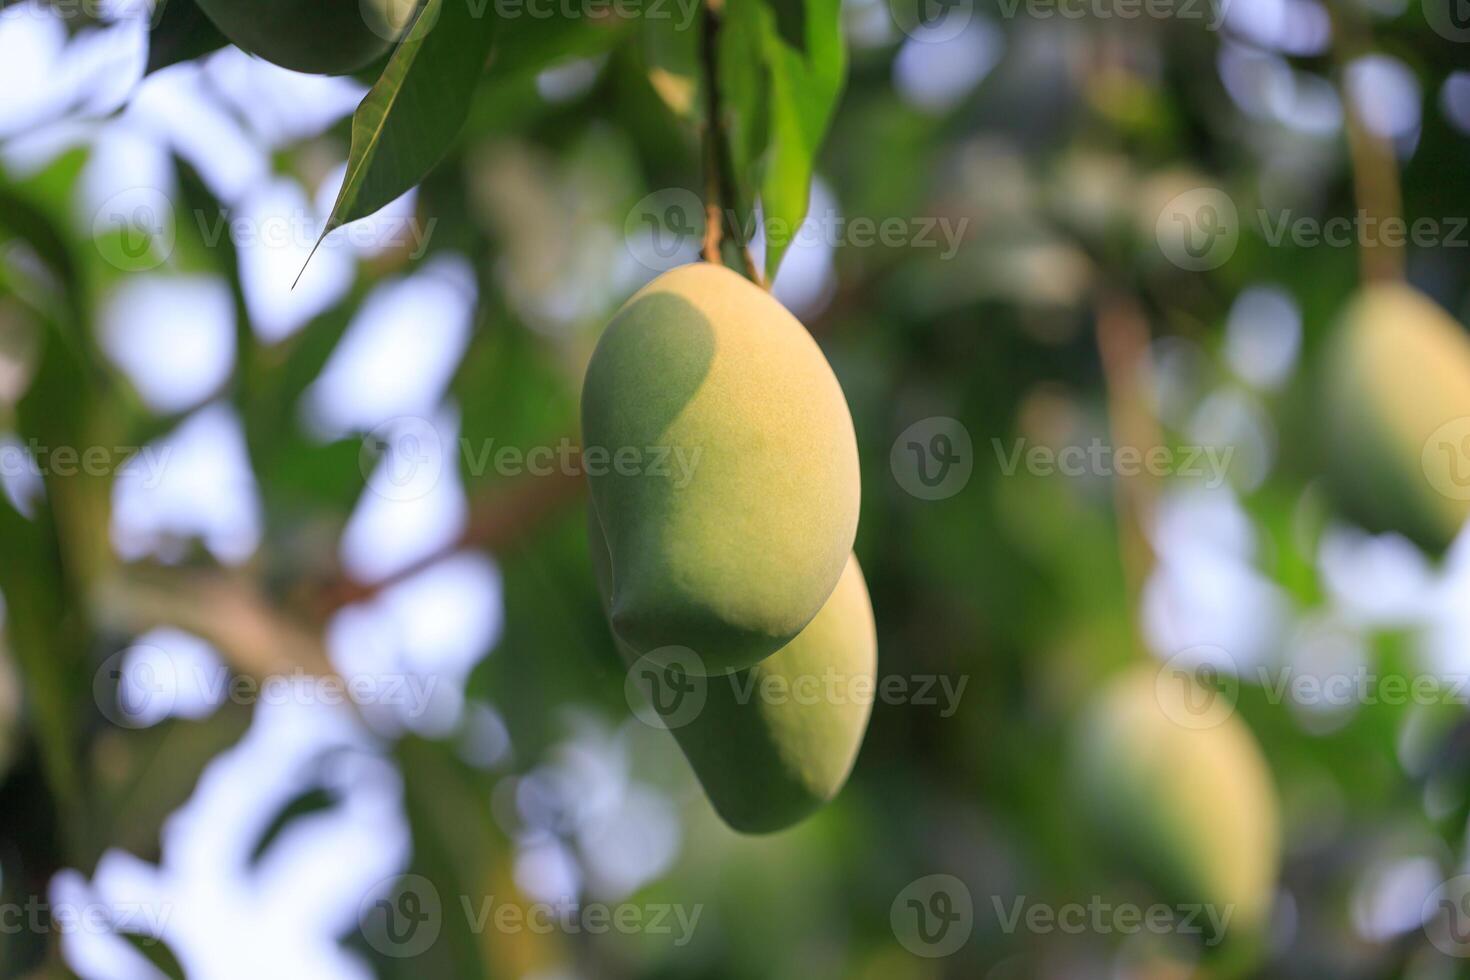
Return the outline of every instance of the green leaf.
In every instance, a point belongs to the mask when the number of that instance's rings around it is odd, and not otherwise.
[[[597,56],[619,42],[634,22],[619,16],[557,18],[545,21],[537,17],[508,18],[498,27],[493,56],[489,66],[489,81],[493,84],[533,77],[541,70],[566,61]]]
[[[107,484],[104,478],[57,465],[46,468],[44,499],[34,506],[34,515],[22,515],[0,494],[0,541],[4,541],[4,556],[0,563],[0,592],[6,604],[5,627],[9,649],[21,671],[26,700],[48,785],[63,816],[67,851],[75,861],[86,854],[85,786],[80,764],[81,725],[92,696],[92,668],[88,662],[90,633],[84,604],[85,584],[107,547]],[[35,376],[15,412],[19,435],[47,452],[68,448],[79,454],[92,445],[116,445],[116,441],[93,438],[97,430],[89,423],[98,387],[62,333],[55,327],[47,330]]]
[[[192,0],[161,0],[163,7],[149,33],[149,50],[145,74],[210,53],[230,43]]]
[[[727,163],[733,171],[732,180],[737,200],[725,204],[735,209],[742,226],[753,211],[758,178],[757,166],[768,141],[768,108],[770,89],[770,73],[763,56],[762,0],[727,0],[726,10],[720,30],[718,52],[720,93],[724,114],[720,121],[729,151]]]
[[[704,105],[700,82],[699,46],[700,30],[671,17],[650,17],[641,18],[639,26],[637,51],[650,85],[675,116],[698,125],[703,125]]]
[[[767,0],[775,16],[775,26],[779,36],[787,46],[804,54],[808,52],[807,39],[806,8],[805,0]]]
[[[491,48],[495,22],[487,4],[428,0],[390,59],[385,70],[353,115],[347,174],[321,238],[342,225],[375,212],[420,182],[445,154],[462,127]]]
[[[6,603],[5,626],[9,648],[22,674],[31,721],[50,790],[65,814],[76,815],[82,793],[77,751],[79,708],[86,696],[90,675],[77,643],[81,638],[77,629],[65,629],[68,619],[67,589],[54,528],[46,519],[28,520],[12,508],[4,496],[0,494],[0,540],[6,541],[6,556],[0,563],[0,592]],[[67,843],[74,857],[80,853],[74,825]]]
[[[722,98],[729,112],[724,122],[738,200],[734,204],[743,219],[751,207],[749,198],[759,193],[766,229],[766,279],[773,279],[794,234],[806,215],[816,156],[831,121],[846,75],[846,54],[840,28],[840,0],[808,0],[799,7],[803,26],[799,37],[792,37],[793,0],[729,0],[721,33],[719,57]]]
[[[412,837],[413,857],[402,886],[420,895],[439,932],[427,949],[408,947],[376,960],[377,976],[390,980],[438,976],[475,980],[519,974],[524,968],[524,959],[513,967],[503,960],[516,958],[515,939],[508,932],[489,942],[475,928],[467,908],[477,911],[486,903],[506,901],[507,895],[496,876],[509,863],[489,805],[490,792],[483,778],[457,758],[451,744],[407,737],[398,744],[394,755],[403,778],[403,804]]]
[[[83,336],[85,326],[89,321],[88,292],[72,250],[72,245],[61,229],[61,223],[47,209],[16,189],[0,184],[0,243],[15,238],[23,241],[49,270],[59,293],[55,305],[66,320],[66,342],[73,345],[79,355],[87,357],[87,344]]]
[[[93,746],[94,808],[100,830],[99,843],[126,850],[146,860],[156,860],[160,852],[160,830],[167,818],[190,798],[203,771],[214,757],[237,743],[248,728],[251,716],[248,707],[228,701],[207,717],[199,720],[171,718],[144,729],[107,728],[97,733]],[[83,860],[84,866],[101,856],[100,848]]]
[[[325,787],[315,786],[301,792],[287,803],[260,835],[251,853],[250,860],[252,865],[257,864],[290,824],[297,819],[331,809],[339,803],[339,797],[335,792]]]
[[[117,934],[126,941],[156,969],[171,980],[185,980],[186,975],[177,957],[161,939],[120,930]]]
[[[522,16],[503,20],[498,26],[488,69],[477,89],[463,134],[468,139],[524,131],[534,120],[559,108],[543,99],[535,88],[539,72],[570,60],[598,57],[616,46],[634,28],[633,18],[617,16],[542,19]],[[442,243],[442,236],[436,232],[435,243]]]
[[[815,159],[832,118],[845,80],[846,56],[840,29],[840,0],[806,0],[806,53],[788,43],[777,28],[778,15],[769,12],[764,42],[771,75],[771,144],[761,185],[762,206],[767,227],[766,280],[772,281],[791,239],[806,216]],[[784,0],[770,0],[779,6]]]

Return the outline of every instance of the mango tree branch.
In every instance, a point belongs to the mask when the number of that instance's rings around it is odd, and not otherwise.
[[[1144,313],[1131,295],[1101,286],[1097,295],[1095,311],[1096,334],[1103,374],[1111,436],[1115,447],[1136,447],[1144,454],[1163,444],[1162,434],[1150,406],[1152,383],[1148,354],[1150,335]],[[1146,473],[1128,476],[1114,475],[1114,494],[1119,550],[1133,617],[1139,617],[1142,589],[1156,559],[1146,532],[1156,510],[1156,485]]]
[[[1332,21],[1335,40],[1332,48],[1340,83],[1339,91],[1344,110],[1349,159],[1358,218],[1367,225],[1359,233],[1359,261],[1363,281],[1400,280],[1404,277],[1405,251],[1401,236],[1391,239],[1384,234],[1385,225],[1402,221],[1402,197],[1399,170],[1392,141],[1367,125],[1348,79],[1352,62],[1371,51],[1371,38],[1360,16],[1350,11],[1335,9]]]
[[[726,228],[740,253],[746,276],[765,289],[766,283],[746,241],[736,213],[735,170],[725,127],[725,112],[720,81],[719,38],[723,17],[722,0],[705,0],[701,46],[705,99],[704,159],[705,179],[705,229],[702,252],[705,262],[720,263],[722,234]]]
[[[298,672],[326,677],[333,672],[318,630],[278,609],[246,574],[228,571],[178,568],[148,564],[125,566],[95,588],[91,603],[99,624],[122,633],[139,634],[160,626],[173,626],[197,635],[218,649],[237,672],[257,679]]]
[[[385,589],[414,576],[454,553],[468,549],[498,552],[512,546],[565,507],[580,499],[586,488],[586,482],[578,465],[546,475],[527,475],[518,477],[475,501],[465,528],[453,542],[387,577],[370,582],[360,582],[343,573],[323,588],[313,604],[319,614],[326,615],[345,605],[369,599]]]

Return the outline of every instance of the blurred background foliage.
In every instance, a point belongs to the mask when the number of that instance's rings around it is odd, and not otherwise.
[[[1321,353],[1361,275],[1361,248],[1271,242],[1257,216],[1351,217],[1376,190],[1353,186],[1352,119],[1388,150],[1405,215],[1452,223],[1470,214],[1470,48],[1436,31],[1418,2],[1273,0],[1171,6],[1167,17],[1105,16],[1115,8],[955,3],[935,34],[901,29],[906,13],[869,0],[843,6],[848,81],[815,168],[810,217],[824,232],[793,245],[773,286],[824,346],[851,404],[865,471],[859,554],[878,616],[880,675],[966,679],[958,706],[878,703],[850,785],[833,805],[789,833],[747,839],[719,825],[670,738],[631,717],[588,567],[581,479],[502,474],[479,453],[575,443],[581,371],[609,314],[655,271],[638,225],[648,195],[703,190],[689,32],[643,17],[508,19],[458,141],[417,190],[328,238],[292,289],[341,183],[352,113],[371,79],[298,76],[184,31],[150,52],[145,20],[118,5],[87,12],[22,0],[0,10],[0,436],[11,461],[58,447],[99,447],[135,465],[90,476],[6,466],[1,497],[0,886],[5,902],[169,907],[155,936],[136,917],[105,928],[0,930],[0,974],[22,976],[535,976],[1169,977],[1227,975],[1439,978],[1460,974],[1419,929],[1425,895],[1464,867],[1470,732],[1456,703],[1305,705],[1272,694],[1252,670],[1463,676],[1470,667],[1470,544],[1431,554],[1385,528],[1360,528],[1332,491],[1319,388]],[[1219,966],[1194,937],[1006,932],[993,904],[1156,900],[1146,876],[1090,833],[1068,768],[1075,725],[1092,693],[1131,662],[1203,646],[1224,650],[1238,672],[1238,711],[1261,745],[1280,801],[1284,852],[1268,934],[1249,965]],[[675,903],[703,910],[686,945],[663,935],[474,930],[460,904],[499,902]],[[200,681],[220,666],[237,679],[300,671],[402,675],[434,682],[426,712],[230,698]],[[1231,450],[1225,481],[1005,472],[1012,448],[1142,444]],[[912,880],[954,874],[974,897],[974,935],[947,959],[912,956],[890,925],[891,904]],[[1167,259],[1155,225],[1167,201],[1198,186],[1222,189],[1241,216],[1238,246],[1217,268],[1190,272]],[[906,493],[889,451],[909,425],[938,415],[958,419],[973,440],[973,475],[958,495],[931,502]],[[403,872],[427,878],[444,906],[440,939],[418,958],[387,956],[358,932],[358,912]],[[431,421],[443,471],[422,496],[397,501],[372,491],[376,438],[404,417]],[[1464,227],[1455,242],[1404,249],[1407,277],[1463,324],[1470,315]],[[905,218],[901,244],[824,241],[843,220]],[[116,207],[171,213],[168,234],[141,244],[100,217]],[[140,714],[118,700],[119,677],[151,669],[173,686]],[[697,235],[661,263],[696,259]],[[951,255],[938,224],[963,231]]]

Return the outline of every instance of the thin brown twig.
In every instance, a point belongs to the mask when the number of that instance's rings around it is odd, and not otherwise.
[[[1105,289],[1098,296],[1096,308],[1096,335],[1102,365],[1111,437],[1116,447],[1132,446],[1145,453],[1162,444],[1161,432],[1150,405],[1151,374],[1147,373],[1149,333],[1144,314],[1132,296]],[[1115,478],[1114,504],[1117,516],[1119,548],[1131,609],[1136,620],[1143,586],[1155,560],[1154,552],[1145,531],[1156,508],[1156,490],[1148,476],[1142,474]]]
[[[217,647],[239,673],[259,678],[301,670],[321,677],[333,672],[317,629],[277,608],[250,576],[233,571],[178,568],[142,563],[125,567],[97,586],[92,597],[94,611],[100,621],[121,632],[136,634],[161,626],[175,626],[199,636]]]
[[[706,125],[705,143],[705,222],[702,252],[703,261],[718,264],[722,262],[721,252],[722,220],[717,170],[715,140],[712,125]]]
[[[1340,96],[1344,107],[1351,173],[1358,216],[1368,225],[1359,236],[1359,257],[1361,277],[1365,282],[1403,280],[1405,256],[1402,239],[1387,240],[1383,233],[1386,223],[1402,221],[1402,192],[1397,160],[1392,141],[1367,127],[1347,83],[1347,73],[1352,61],[1371,50],[1371,39],[1366,24],[1356,14],[1335,7],[1332,20],[1335,40],[1332,50],[1340,80]],[[1371,239],[1365,234],[1375,227],[1380,233]]]
[[[721,245],[723,233],[726,229],[740,254],[746,276],[763,288],[768,288],[735,213],[735,191],[733,157],[725,131],[724,108],[719,71],[719,36],[723,17],[718,0],[705,0],[701,49],[705,97],[704,153],[706,222],[702,253],[705,262],[722,263]]]
[[[718,70],[718,40],[721,18],[710,3],[706,2],[703,15],[701,53],[704,72],[704,89],[706,98],[704,130],[705,208],[706,215],[703,254],[704,261],[714,263],[721,263],[721,240],[723,221],[721,202],[720,156],[721,100]]]

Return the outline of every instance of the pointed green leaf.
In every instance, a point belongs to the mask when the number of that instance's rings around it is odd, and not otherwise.
[[[395,50],[381,76],[353,115],[347,174],[322,237],[344,224],[375,212],[420,182],[445,154],[462,127],[491,47],[494,19],[491,5],[474,0],[427,0],[404,39]]]
[[[805,55],[808,51],[806,13],[807,5],[804,0],[768,0],[775,18],[775,26],[779,36],[787,46]]]
[[[724,122],[738,201],[734,202],[742,221],[749,212],[752,197],[759,194],[766,231],[766,279],[773,279],[781,260],[807,212],[814,161],[834,112],[845,79],[846,55],[840,29],[840,0],[727,0],[719,50],[722,99],[727,110]],[[801,15],[803,27],[798,38],[790,25],[795,12]]]
[[[767,114],[770,88],[770,73],[764,58],[762,0],[727,0],[719,37],[718,59],[721,100],[724,110],[720,123],[724,129],[736,200],[724,206],[735,209],[737,220],[745,227],[752,212],[759,179],[758,166],[767,144],[768,130]]]
[[[119,930],[118,935],[138,952],[158,971],[170,980],[185,980],[186,975],[176,955],[161,939],[132,932]]]
[[[778,29],[778,14],[768,11],[764,41],[771,76],[770,147],[760,187],[763,212],[767,227],[766,280],[772,281],[794,234],[806,215],[816,157],[833,115],[845,80],[846,56],[840,29],[840,0],[805,0],[807,52],[791,46]],[[778,6],[787,0],[769,0]]]
[[[333,790],[320,786],[313,786],[296,795],[280,810],[260,835],[251,852],[250,863],[257,866],[269,849],[281,836],[289,825],[297,819],[330,810],[340,802],[339,797]]]
[[[193,0],[160,0],[161,10],[155,14],[154,23],[149,32],[149,49],[145,75],[165,67],[195,58],[216,50],[230,43]]]

